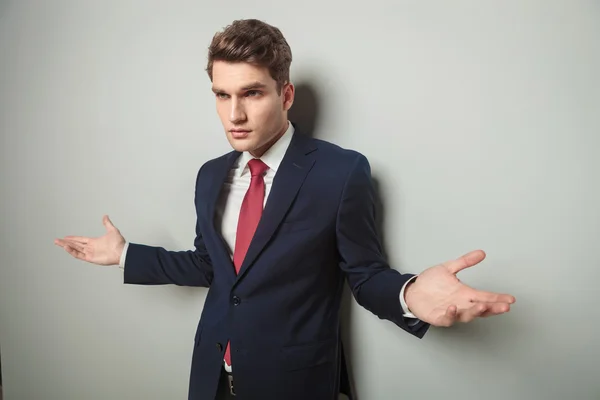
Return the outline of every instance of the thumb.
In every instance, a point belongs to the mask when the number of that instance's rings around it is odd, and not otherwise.
[[[471,267],[479,263],[485,259],[486,253],[482,250],[476,250],[468,253],[462,256],[455,260],[450,261],[445,263],[447,268],[451,273],[455,274],[462,270],[466,268]]]
[[[116,230],[115,226],[113,224],[110,219],[108,215],[104,215],[103,218],[103,224],[105,227],[107,231]]]

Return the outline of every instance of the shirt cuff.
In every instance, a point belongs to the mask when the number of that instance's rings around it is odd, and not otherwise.
[[[128,249],[129,242],[126,241],[124,245],[122,253],[120,257],[119,265],[119,269],[120,268],[124,270],[125,262],[126,258],[126,254]]]
[[[414,276],[408,280],[403,286],[401,289],[400,294],[400,302],[402,309],[404,313],[403,316],[406,318],[418,318],[413,314],[411,313],[405,301],[404,295],[407,285],[413,281],[418,277]]]

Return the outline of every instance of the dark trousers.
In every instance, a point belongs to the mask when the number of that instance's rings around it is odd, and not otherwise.
[[[221,373],[220,377],[216,396],[214,400],[236,400],[236,397],[231,394],[229,382],[229,375],[225,369],[221,367]]]
[[[229,381],[229,374],[222,367],[218,386],[217,393],[214,400],[235,400],[238,398],[232,395],[230,390]],[[340,393],[339,400],[348,399],[352,399],[352,397],[347,396]]]

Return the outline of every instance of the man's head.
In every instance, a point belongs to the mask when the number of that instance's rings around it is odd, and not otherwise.
[[[213,85],[213,91],[216,97],[216,107],[228,139],[234,149],[240,151],[248,151],[259,158],[287,129],[287,113],[292,105],[294,97],[294,87],[289,78],[289,73],[292,56],[290,47],[279,29],[258,20],[250,19],[236,21],[214,36],[209,48],[207,71]]]

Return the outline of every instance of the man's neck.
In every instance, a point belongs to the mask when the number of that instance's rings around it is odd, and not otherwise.
[[[253,151],[250,151],[250,153],[253,157],[258,158],[262,157],[281,137],[285,134],[289,127],[289,121],[286,120],[286,122],[284,126],[277,135],[266,144],[263,146]]]

